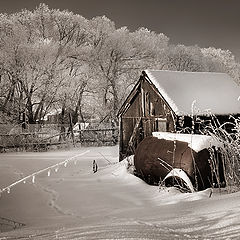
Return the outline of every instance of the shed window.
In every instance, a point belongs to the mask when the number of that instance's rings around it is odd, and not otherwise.
[[[166,132],[167,130],[167,122],[166,118],[156,118],[155,121],[155,131],[162,132]]]

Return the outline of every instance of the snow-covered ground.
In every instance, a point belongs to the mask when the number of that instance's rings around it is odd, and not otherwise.
[[[68,151],[56,151],[40,153],[8,153],[0,155],[0,189],[21,178],[39,170],[55,164],[90,149],[85,155],[79,157],[77,162],[72,161],[65,167],[60,167],[57,172],[52,171],[50,176],[45,172],[36,177],[34,184],[30,181],[16,185],[9,193],[3,192],[0,201],[0,216],[24,223],[27,225],[14,231],[0,233],[0,240],[7,239],[111,239],[240,239],[240,193],[229,194],[219,193],[215,190],[209,199],[210,190],[194,193],[181,193],[173,188],[160,190],[155,186],[150,186],[126,171],[126,162],[118,163],[118,147],[103,147],[81,148]],[[97,162],[99,170],[96,174],[92,173],[92,165],[93,159]]]

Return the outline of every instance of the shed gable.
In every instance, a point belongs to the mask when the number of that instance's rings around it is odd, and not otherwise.
[[[121,160],[125,157],[130,155],[134,153],[135,149],[140,142],[146,137],[151,135],[153,131],[174,131],[174,121],[172,111],[166,102],[152,84],[148,80],[143,77],[142,76],[137,84],[126,100],[119,113],[120,119],[120,158]]]

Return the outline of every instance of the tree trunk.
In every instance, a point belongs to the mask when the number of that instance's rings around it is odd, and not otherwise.
[[[27,102],[27,106],[26,106],[28,113],[27,112],[28,120],[29,124],[35,124],[36,122],[34,118],[33,109],[32,103],[31,101],[31,97],[28,97]]]
[[[119,107],[118,90],[117,92],[116,81],[115,83],[116,79],[112,79],[111,81],[111,85],[113,93],[113,114],[112,119],[116,125],[118,121],[117,116],[118,111]]]
[[[64,140],[64,141],[66,140],[65,131],[64,121],[65,113],[65,106],[66,94],[63,102],[61,114],[60,121],[60,130],[59,141]]]
[[[73,126],[72,117],[71,113],[69,113],[69,132],[70,132],[74,147],[75,147],[75,142],[73,130]]]
[[[72,118],[73,125],[74,125],[78,122],[78,118],[80,115],[82,122],[85,122],[82,112],[82,108],[81,104],[82,102],[82,98],[85,88],[87,84],[86,82],[83,82],[80,88],[80,92],[78,98],[77,104],[74,112]]]

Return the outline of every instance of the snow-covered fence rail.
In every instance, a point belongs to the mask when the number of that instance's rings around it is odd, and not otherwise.
[[[84,129],[75,131],[74,134],[77,142],[85,143],[87,144],[92,143],[96,143],[102,145],[107,144],[105,143],[113,144],[117,143],[118,139],[118,128],[102,128],[98,129]]]
[[[47,172],[47,175],[50,176],[52,170],[54,169],[56,173],[58,171],[59,167],[63,166],[66,167],[69,162],[72,161],[78,161],[78,157],[82,156],[89,152],[89,150],[88,150],[84,152],[69,158],[68,158],[61,162],[50,166],[35,172],[25,177],[24,177],[17,181],[1,189],[0,190],[0,195],[5,192],[10,193],[11,189],[12,188],[16,186],[17,184],[24,183],[28,180],[31,179],[32,183],[35,183],[36,176],[44,172]]]

